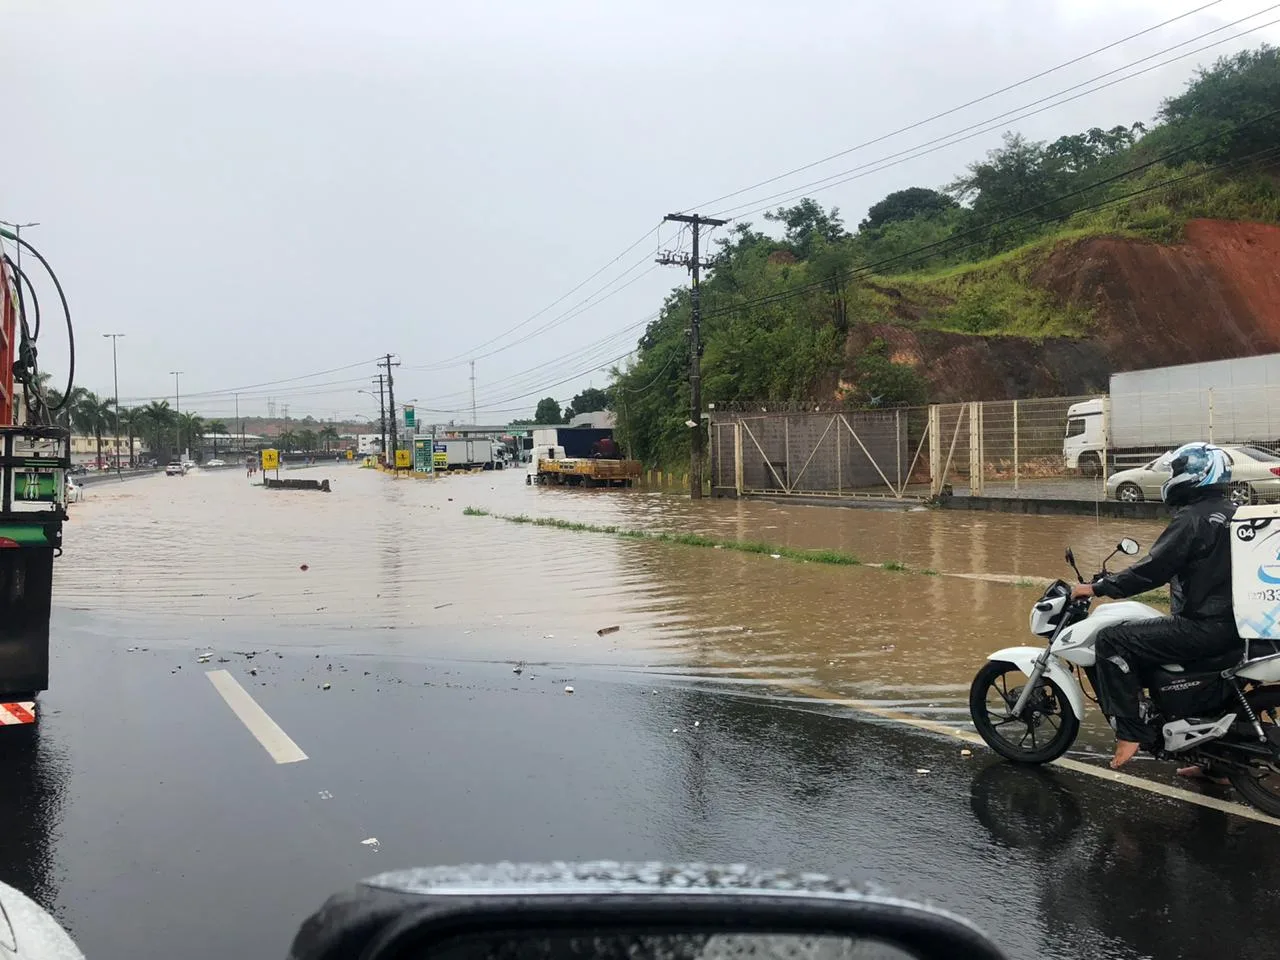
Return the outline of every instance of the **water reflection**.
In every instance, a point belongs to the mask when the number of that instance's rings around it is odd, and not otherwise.
[[[49,910],[56,909],[62,867],[55,866],[55,846],[64,810],[68,774],[66,762],[56,751],[48,739],[42,737],[38,725],[20,728],[6,728],[0,738],[0,769],[6,773],[5,786],[0,796],[0,881],[18,889]]]
[[[1043,917],[1049,932],[1047,944],[1075,943],[1080,955],[1127,954],[1138,946],[1142,956],[1253,956],[1268,952],[1274,938],[1266,921],[1280,886],[1274,829],[1192,805],[1165,805],[1156,810],[1150,802],[1117,808],[1113,800],[1098,799],[1094,808],[1107,810],[1104,816],[1084,817],[1077,799],[1079,783],[1067,788],[1052,772],[1027,770],[996,763],[975,776],[971,790],[972,810],[1002,850],[1004,862],[1032,868],[1041,878],[1034,908],[1024,904],[1023,912]],[[1226,905],[1243,916],[1260,918],[1259,925],[1223,922]],[[1103,933],[1111,942],[1097,942]]]
[[[56,567],[55,603],[122,616],[142,616],[178,629],[187,617],[213,624],[247,622],[320,628],[395,627],[380,643],[407,653],[648,665],[800,683],[839,695],[899,703],[918,711],[963,714],[964,690],[989,651],[1025,641],[1026,609],[1035,595],[1011,584],[1018,576],[1060,574],[1062,546],[1072,542],[1081,558],[1100,558],[1123,532],[1149,542],[1158,525],[938,511],[856,510],[758,502],[703,501],[644,491],[569,491],[526,486],[518,470],[427,481],[397,480],[346,466],[327,466],[334,493],[267,491],[249,485],[240,472],[202,472],[93,487],[68,528],[66,554]],[[797,563],[722,550],[683,547],[521,525],[461,514],[468,503],[507,514],[543,515],[630,527],[686,530],[809,548],[839,548],[871,560],[900,560],[943,576]],[[597,630],[614,624],[623,629],[600,637]]]

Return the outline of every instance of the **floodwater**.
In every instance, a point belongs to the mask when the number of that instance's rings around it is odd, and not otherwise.
[[[744,501],[691,501],[675,492],[570,490],[527,486],[522,469],[426,480],[398,479],[338,463],[296,474],[332,479],[333,493],[263,490],[235,469],[90,486],[85,502],[73,506],[54,591],[57,605],[162,627],[180,642],[187,627],[287,628],[292,642],[379,655],[599,664],[735,683],[766,683],[807,695],[869,700],[915,713],[962,718],[969,681],[989,651],[1037,641],[1026,633],[1028,610],[1038,592],[1023,579],[1069,576],[1061,554],[1071,544],[1087,575],[1124,534],[1150,544],[1159,523],[921,510],[846,509]],[[465,507],[631,528],[702,532],[716,537],[852,552],[869,565],[837,566],[541,527],[462,513]],[[376,650],[350,648],[347,635],[381,627]],[[889,560],[907,564],[906,572],[873,568]]]

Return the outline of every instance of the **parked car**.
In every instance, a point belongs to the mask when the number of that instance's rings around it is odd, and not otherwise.
[[[1280,456],[1260,447],[1251,445],[1223,445],[1223,449],[1231,463],[1232,479],[1230,487],[1230,499],[1237,505],[1263,501],[1280,501]],[[1161,499],[1161,485],[1170,477],[1173,451],[1169,451],[1141,467],[1116,472],[1107,480],[1107,498],[1125,502],[1136,502]]]
[[[180,461],[172,461],[165,466],[165,474],[168,476],[181,476],[186,474],[187,470],[185,464]]]
[[[226,466],[226,461],[216,458],[206,461],[205,466],[209,468],[218,468]]]

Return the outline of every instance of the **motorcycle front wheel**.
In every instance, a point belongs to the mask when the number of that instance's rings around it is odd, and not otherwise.
[[[1080,721],[1073,712],[1063,692],[1054,681],[1046,677],[1042,678],[1019,715],[1009,714],[1029,678],[1013,663],[989,660],[974,678],[970,692],[970,714],[978,733],[995,752],[1009,760],[1026,764],[1043,764],[1060,757],[1074,742],[1078,734]]]

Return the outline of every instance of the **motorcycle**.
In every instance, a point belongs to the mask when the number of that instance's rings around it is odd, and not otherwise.
[[[1227,777],[1247,802],[1271,816],[1280,817],[1280,649],[1274,642],[1242,640],[1243,650],[1203,660],[1165,664],[1144,670],[1143,716],[1161,731],[1161,739],[1154,749],[1155,758],[1190,763]],[[1040,765],[1061,757],[1075,742],[1084,715],[1086,696],[1081,674],[1093,681],[1097,633],[1106,626],[1160,617],[1165,614],[1143,603],[1130,600],[1100,604],[1091,610],[1089,599],[1071,600],[1071,586],[1060,578],[1049,585],[1030,612],[1030,632],[1049,641],[1045,647],[1019,646],[996,651],[975,677],[970,687],[970,714],[980,736],[998,755],[1017,763]],[[1107,562],[1118,553],[1134,556],[1139,550],[1138,542],[1125,537],[1104,561],[1091,583],[1108,574]],[[1064,556],[1080,583],[1086,583],[1069,548]]]

